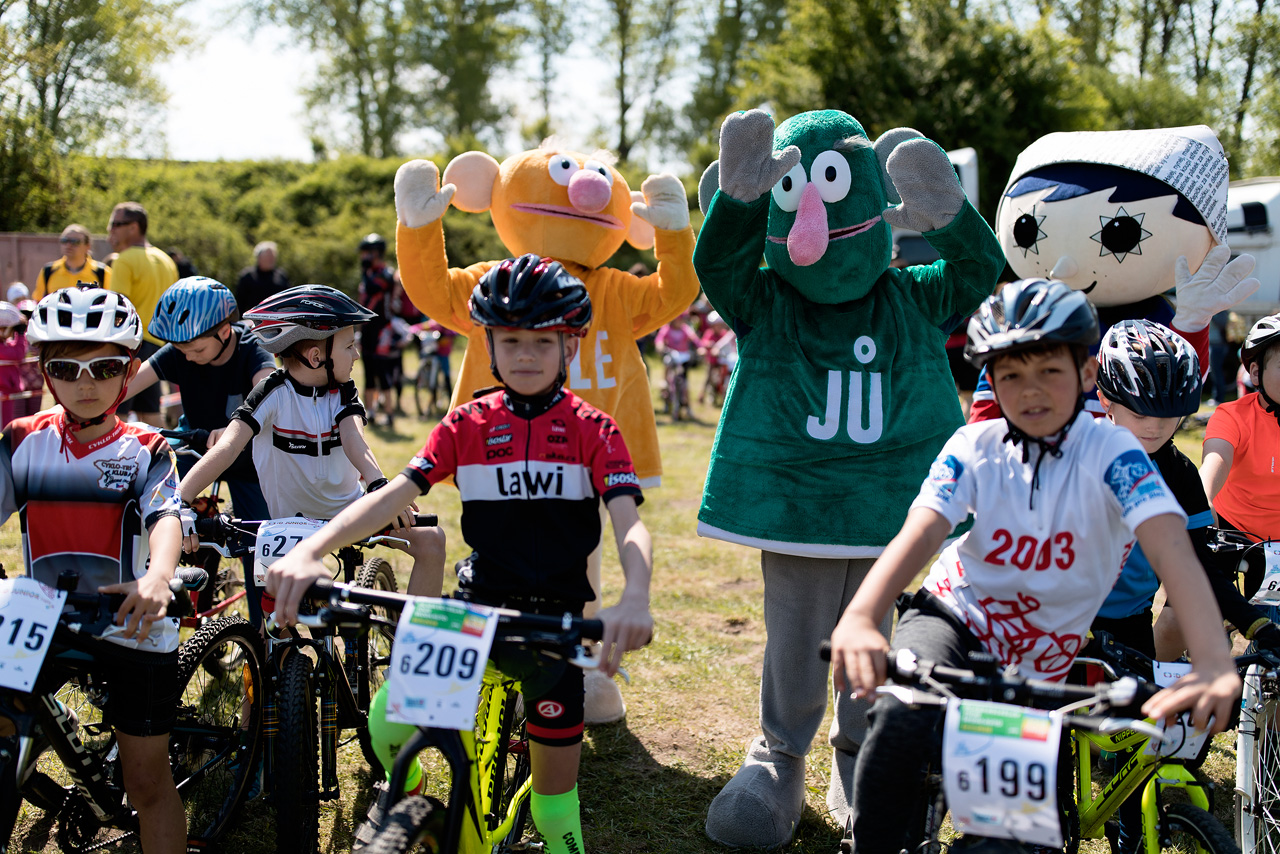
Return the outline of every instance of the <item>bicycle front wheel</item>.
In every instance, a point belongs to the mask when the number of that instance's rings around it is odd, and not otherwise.
[[[188,839],[203,846],[214,843],[226,829],[231,818],[257,780],[261,739],[262,693],[265,689],[261,666],[261,641],[256,631],[240,617],[229,617],[203,625],[181,648],[179,655],[179,683],[183,686],[175,726],[170,738],[171,767],[187,812]],[[228,661],[236,662],[235,667],[226,667]]]
[[[1265,677],[1263,670],[1255,665],[1250,667],[1244,678],[1244,689],[1237,735],[1237,770],[1235,804],[1236,837],[1244,850],[1254,854],[1280,854],[1280,686]]]
[[[313,663],[301,650],[291,650],[285,658],[279,683],[277,702],[279,726],[274,753],[274,786],[277,814],[277,851],[316,854],[318,847],[319,786],[317,765],[318,743],[318,726],[315,697],[312,691]]]
[[[395,630],[385,626],[375,626],[357,640],[357,678],[352,686],[361,710],[367,714],[372,699],[385,680],[385,670],[389,666]],[[397,592],[397,583],[392,566],[383,558],[372,558],[362,567],[355,581],[357,586],[384,592]],[[358,737],[361,748],[375,778],[379,778],[384,774],[384,770],[373,748],[367,725],[361,725],[358,730]],[[373,608],[375,614],[394,623],[399,616],[383,608]]]
[[[384,826],[363,851],[367,854],[402,854],[415,850],[438,854],[441,850],[440,843],[443,833],[446,810],[442,803],[436,799],[422,796],[410,796],[402,799],[388,814]]]
[[[1240,854],[1241,850],[1231,835],[1218,819],[1203,809],[1184,803],[1168,805],[1165,820],[1173,850],[1195,854]]]

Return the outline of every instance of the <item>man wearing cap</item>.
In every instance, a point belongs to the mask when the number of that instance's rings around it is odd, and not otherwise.
[[[90,250],[90,233],[84,225],[71,224],[64,229],[58,241],[64,256],[45,265],[37,278],[35,294],[24,295],[18,299],[32,298],[38,301],[48,294],[77,284],[82,281],[110,290],[112,272],[110,268],[92,258]],[[10,297],[8,301],[15,304],[19,301]]]

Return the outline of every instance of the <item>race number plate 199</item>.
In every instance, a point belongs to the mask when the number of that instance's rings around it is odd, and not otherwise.
[[[481,683],[496,630],[497,619],[491,608],[455,600],[422,598],[403,610],[397,627],[388,676],[387,720],[395,722],[460,730],[474,729]]]
[[[0,687],[28,692],[32,689],[48,651],[66,598],[66,592],[52,589],[30,578],[17,578],[0,580]]]
[[[1266,572],[1261,585],[1250,600],[1251,604],[1257,605],[1280,606],[1280,543],[1268,543],[1262,547],[1265,557]]]
[[[952,699],[947,706],[943,745],[943,768],[945,793],[955,831],[1060,848],[1063,844],[1056,789],[1056,773],[1062,721],[1059,714],[1003,704]]]
[[[270,566],[285,555],[290,550],[325,525],[324,521],[300,517],[291,517],[280,519],[264,521],[259,525],[255,546],[254,571],[254,581],[257,586],[264,586],[267,572]]]

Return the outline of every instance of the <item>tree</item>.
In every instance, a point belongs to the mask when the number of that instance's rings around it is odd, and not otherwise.
[[[555,61],[570,45],[572,41],[563,0],[526,0],[524,12],[528,19],[525,29],[525,35],[536,49],[537,69],[536,82],[540,115],[533,123],[523,130],[528,145],[533,146],[555,133],[551,113],[551,94],[556,81]]]
[[[660,97],[663,87],[669,82],[679,54],[681,18],[684,10],[682,0],[605,0],[605,14],[609,29],[602,45],[605,57],[611,57],[614,69],[613,90],[618,109],[614,150],[621,162],[628,162],[635,146],[652,141],[663,142],[662,137],[670,133],[675,125],[674,109]],[[636,111],[643,113],[638,122],[633,118]]]

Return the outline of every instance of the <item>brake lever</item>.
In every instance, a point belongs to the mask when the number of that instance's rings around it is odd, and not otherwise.
[[[1105,734],[1112,734],[1126,730],[1132,730],[1147,736],[1154,741],[1163,744],[1171,743],[1176,739],[1163,728],[1164,727],[1142,720],[1123,718],[1106,718],[1097,724],[1096,731]],[[1076,724],[1082,725],[1083,721]]]
[[[598,669],[600,663],[598,659],[589,653],[583,645],[577,643],[574,647],[573,655],[568,659],[568,663],[585,670],[593,670]],[[624,680],[629,684],[629,678],[625,673],[620,667],[619,672],[624,674]]]
[[[407,549],[409,546],[409,542],[403,538],[399,538],[386,535],[380,535],[368,538],[367,542],[369,545],[384,544],[397,544]]]

